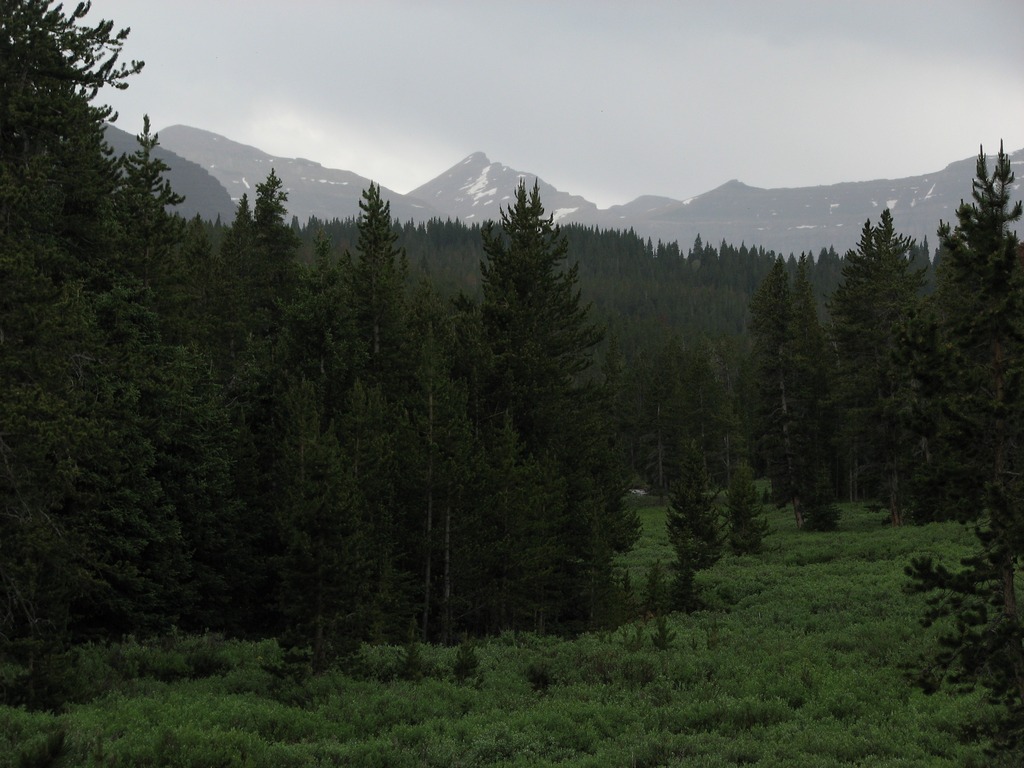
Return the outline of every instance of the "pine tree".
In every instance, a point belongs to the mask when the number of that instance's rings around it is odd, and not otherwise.
[[[669,540],[675,552],[673,596],[674,607],[690,612],[701,606],[695,580],[696,573],[711,567],[720,559],[722,552],[722,535],[710,481],[705,465],[705,459],[696,442],[691,442],[683,457],[679,478],[672,487],[670,507],[666,522]]]
[[[932,449],[947,465],[958,464],[961,470],[954,490],[960,518],[974,522],[980,550],[955,573],[925,557],[915,560],[910,571],[921,591],[940,590],[928,620],[952,613],[956,628],[943,639],[943,650],[936,661],[955,678],[984,684],[996,702],[1005,705],[1006,718],[996,739],[1019,750],[1024,730],[1024,632],[1017,584],[1024,547],[1024,488],[1021,481],[1024,410],[1021,392],[1024,328],[1024,274],[1019,243],[1010,226],[1021,218],[1022,203],[1009,204],[1014,178],[1010,160],[1001,147],[990,173],[985,153],[979,153],[972,203],[960,203],[955,229],[945,222],[939,229],[940,243],[946,255],[940,268],[935,318],[937,350],[918,367],[919,381],[949,420]]]
[[[793,399],[792,303],[789,283],[783,260],[775,260],[771,271],[759,287],[751,302],[751,331],[757,378],[761,444],[774,497],[779,504],[792,503],[797,527],[803,526],[802,492],[799,469],[797,421]]]
[[[780,505],[792,503],[797,526],[802,528],[810,512],[821,518],[814,524],[819,531],[834,527],[834,508],[829,471],[832,436],[832,417],[828,409],[831,374],[831,362],[808,275],[811,261],[805,256],[791,264],[794,277],[792,289],[783,261],[777,261],[751,301],[751,330],[757,374],[761,442],[776,502]]]
[[[410,507],[422,509],[422,526],[409,525],[407,549],[416,552],[422,575],[422,638],[426,642],[436,636],[447,642],[453,637],[452,594],[452,570],[463,564],[454,560],[453,531],[465,525],[464,519],[473,512],[466,491],[477,465],[468,414],[465,385],[452,377],[453,340],[447,310],[441,298],[423,285],[414,296],[410,308],[410,323],[420,341],[419,360],[414,375],[415,386],[406,401],[411,429],[407,434],[408,444],[402,452],[405,459],[406,496]]]
[[[912,267],[913,239],[896,234],[890,210],[884,210],[877,225],[865,222],[857,249],[847,252],[843,267],[843,281],[830,298],[831,334],[837,349],[838,367],[836,400],[843,416],[841,438],[848,456],[851,498],[859,498],[862,492],[886,500],[893,526],[902,524],[910,438],[905,419],[911,387],[898,356],[901,338],[919,300],[925,269]]]
[[[110,109],[92,103],[102,86],[122,87],[143,65],[117,63],[128,30],[114,31],[112,22],[83,23],[90,8],[84,2],[69,13],[44,1],[4,2],[0,11],[0,286],[0,509],[0,535],[5,553],[0,559],[0,659],[19,671],[16,686],[4,688],[3,699],[34,705],[60,704],[60,655],[76,629],[73,602],[87,590],[99,564],[86,520],[98,501],[82,492],[83,463],[110,423],[94,406],[102,396],[93,389],[96,357],[105,346],[95,329],[94,289],[109,288],[102,262],[115,247],[110,202],[116,186],[116,171],[103,145],[103,122],[114,117]]]
[[[583,379],[603,332],[589,320],[589,305],[583,304],[577,287],[579,266],[566,264],[568,246],[565,237],[544,212],[536,184],[530,193],[521,182],[511,205],[502,213],[499,231],[491,222],[482,230],[486,261],[481,264],[483,287],[481,326],[489,358],[483,386],[483,425],[492,433],[496,424],[511,423],[528,457],[564,481],[564,502],[554,505],[551,529],[556,546],[563,551],[556,564],[560,594],[544,593],[560,608],[546,617],[579,626],[594,619],[598,598],[611,580],[612,555],[630,545],[637,535],[637,521],[621,504],[626,481],[619,457],[615,454],[612,425],[596,382]]]
[[[769,529],[754,481],[753,472],[747,464],[741,464],[734,470],[728,489],[727,513],[728,531],[728,541],[731,551],[736,555],[755,554],[761,550],[763,539]]]
[[[249,255],[250,263],[248,290],[249,308],[255,320],[253,331],[257,339],[270,335],[280,327],[282,305],[290,299],[298,280],[298,265],[296,260],[299,244],[298,237],[287,222],[287,192],[273,168],[265,181],[258,184],[252,219],[253,248]]]
[[[123,264],[109,263],[109,267],[133,275],[145,286],[152,287],[154,299],[159,302],[166,296],[170,297],[168,281],[178,276],[172,273],[172,255],[183,239],[184,222],[177,216],[171,214],[167,209],[184,202],[184,197],[176,193],[164,176],[170,167],[152,154],[158,143],[158,135],[151,133],[149,115],[144,115],[142,133],[137,136],[138,150],[119,159],[120,184],[114,199],[118,220],[122,223],[120,250],[124,256]]]
[[[324,422],[317,388],[310,382],[299,378],[289,390],[283,405],[286,412],[283,456],[284,502],[278,510],[279,528],[285,547],[279,563],[282,582],[282,611],[289,620],[287,640],[300,646],[311,646],[313,672],[323,672],[334,656],[356,647],[362,628],[354,625],[368,580],[360,550],[364,545],[360,514],[363,506],[349,466],[334,433],[334,422]]]
[[[364,192],[359,203],[361,213],[357,222],[358,231],[357,256],[352,277],[356,330],[365,351],[366,369],[364,378],[367,382],[385,386],[390,394],[398,383],[395,379],[400,370],[406,369],[407,356],[405,329],[405,283],[408,267],[404,249],[395,246],[398,236],[393,227],[390,212],[390,202],[382,199],[379,185],[373,184]]]
[[[833,531],[838,525],[840,509],[836,504],[832,471],[835,417],[831,407],[834,357],[827,344],[810,278],[810,258],[803,254],[798,262],[793,287],[793,381],[789,391],[793,394],[793,406],[796,417],[797,452],[799,481],[804,499],[804,516],[808,530]]]

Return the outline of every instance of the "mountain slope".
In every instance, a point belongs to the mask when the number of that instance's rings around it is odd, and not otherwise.
[[[689,247],[698,235],[707,243],[759,246],[785,254],[807,251],[815,254],[832,245],[840,254],[856,246],[865,221],[877,222],[883,208],[891,208],[899,232],[935,247],[938,222],[952,220],[961,200],[970,198],[976,163],[974,158],[955,162],[936,173],[894,180],[886,179],[801,188],[759,189],[734,180],[701,195],[682,201],[646,195],[626,204],[599,209],[584,198],[560,191],[538,179],[544,208],[561,224],[577,223],[606,229],[633,230],[641,236]],[[496,218],[499,206],[506,203],[521,177],[530,184],[535,176],[489,161],[483,153],[475,153],[412,192],[446,215],[466,221]],[[1024,164],[1024,149],[1011,155],[1015,163]]]
[[[499,209],[508,206],[521,179],[530,187],[536,182],[546,211],[554,216],[556,221],[564,219],[576,220],[597,213],[596,205],[579,196],[561,192],[535,175],[513,169],[489,160],[483,152],[475,152],[434,179],[410,192],[410,196],[428,202],[448,216],[470,222],[499,219]]]
[[[723,239],[734,244],[744,242],[787,253],[807,250],[816,253],[822,247],[832,245],[841,253],[855,247],[865,220],[876,222],[883,208],[891,208],[898,230],[922,242],[927,237],[931,246],[937,245],[936,231],[940,220],[951,221],[961,200],[970,198],[976,165],[974,158],[953,163],[937,173],[901,179],[843,183],[825,186],[783,189],[760,189],[731,181],[707,193],[685,201],[674,201],[630,216],[636,231],[665,240],[678,240],[682,246],[688,246],[699,233],[705,242],[716,244]],[[608,216],[597,220],[601,226],[612,226],[615,220]],[[1013,154],[1019,160],[1024,160],[1024,150]]]
[[[699,235],[704,242],[716,245],[722,241],[772,250],[784,254],[819,251],[832,246],[841,254],[856,246],[865,221],[877,222],[883,208],[891,208],[898,231],[935,247],[938,222],[954,220],[956,208],[962,199],[970,199],[976,159],[960,160],[935,173],[895,180],[884,179],[801,188],[759,189],[734,180],[685,201],[645,195],[625,204],[602,209],[584,198],[555,188],[536,175],[491,161],[483,152],[475,152],[405,196],[382,187],[383,198],[390,201],[392,215],[401,222],[451,218],[473,223],[498,219],[522,178],[530,186],[537,182],[545,208],[561,225],[574,223],[606,229],[629,230],[654,241],[677,242],[685,251]],[[302,158],[276,158],[260,150],[203,130],[178,125],[159,132],[163,147],[201,166],[216,178],[236,201],[245,192],[253,199],[256,185],[274,168],[289,192],[288,210],[304,224],[311,215],[326,220],[359,216],[358,203],[370,180],[350,171],[331,169]],[[1024,165],[1024,149],[1011,154],[1014,165]],[[1013,199],[1021,199],[1019,183]],[[175,184],[179,192],[191,193]]]
[[[204,218],[215,220],[219,216],[224,222],[230,222],[233,218],[235,206],[223,186],[201,166],[167,149],[162,143],[163,135],[159,135],[161,145],[154,150],[153,155],[169,167],[166,177],[175,191],[185,196],[185,201],[174,209],[188,220],[198,214]],[[138,148],[136,136],[111,125],[106,125],[105,139],[116,155],[133,154]]]
[[[362,192],[369,187],[371,180],[350,171],[325,168],[319,163],[301,158],[280,158],[210,132],[182,125],[174,125],[160,131],[160,141],[163,146],[201,165],[221,183],[235,202],[247,193],[251,205],[255,198],[257,184],[262,183],[273,168],[288,192],[287,208],[303,225],[312,215],[324,220],[358,217]],[[440,214],[426,205],[382,187],[382,196],[391,202],[391,215],[399,220],[425,220]]]

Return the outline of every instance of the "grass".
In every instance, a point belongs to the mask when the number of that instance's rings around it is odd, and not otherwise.
[[[903,569],[913,555],[930,553],[952,563],[967,552],[972,536],[955,524],[893,530],[873,511],[846,505],[839,532],[828,534],[799,533],[786,513],[773,511],[763,554],[726,558],[699,577],[707,609],[691,615],[671,615],[660,629],[654,620],[568,639],[508,634],[475,645],[478,673],[464,685],[455,680],[457,648],[422,647],[423,680],[402,681],[403,648],[364,647],[353,669],[298,681],[286,675],[277,643],[226,642],[215,638],[183,638],[176,645],[91,648],[92,668],[121,669],[107,690],[56,715],[0,708],[0,766],[33,765],[92,766],[190,765],[253,766],[733,766],[987,766],[993,764],[963,730],[990,714],[978,695],[922,694],[910,678],[935,640],[919,628],[921,597],[905,594]],[[643,538],[620,564],[639,586],[652,562],[670,562],[662,506],[643,506]]]

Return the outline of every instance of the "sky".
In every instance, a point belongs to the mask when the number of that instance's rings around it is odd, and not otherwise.
[[[106,18],[132,30],[121,57],[146,62],[126,91],[102,90],[97,100],[119,111],[118,128],[137,134],[147,113],[155,130],[179,123],[205,129],[280,157],[302,157],[366,177],[405,194],[476,152],[608,208],[646,194],[685,199],[735,179],[759,188],[796,187],[928,174],[979,152],[1024,149],[1024,3],[1019,0],[675,0],[458,1],[454,0],[93,0],[89,23]]]

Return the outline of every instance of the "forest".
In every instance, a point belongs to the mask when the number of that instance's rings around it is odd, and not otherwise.
[[[1022,217],[1008,156],[979,154],[976,180],[951,222],[936,222],[937,249],[902,236],[890,210],[865,224],[856,250],[782,255],[745,245],[653,243],[631,233],[554,225],[536,189],[521,185],[496,222],[398,223],[376,184],[364,190],[358,219],[299,222],[287,216],[287,191],[272,170],[228,222],[181,219],[146,117],[134,152],[117,158],[105,146],[102,89],[125,87],[143,64],[119,61],[127,31],[44,1],[3,2],[0,68],[0,736],[13,765],[270,764],[666,764],[701,755],[699,764],[844,765],[873,756],[878,764],[1018,765],[1024,736],[1024,630],[1018,598],[1024,542],[1023,455],[1024,251],[1011,227]],[[806,717],[850,718],[874,733],[878,703],[913,715],[936,742],[913,741],[903,764],[893,734],[835,749],[826,760],[759,745],[751,729],[768,729],[779,746]],[[758,690],[743,688],[742,661],[767,641],[779,646],[778,669],[757,672]],[[373,700],[388,738],[375,744],[367,710],[342,708],[336,696]],[[879,687],[867,700],[828,699],[860,677]],[[661,720],[616,724],[641,696]],[[562,743],[575,719],[591,722],[589,743]],[[190,706],[211,716],[204,726],[173,719]],[[249,716],[280,725],[249,729]],[[761,601],[761,581],[781,590]]]

